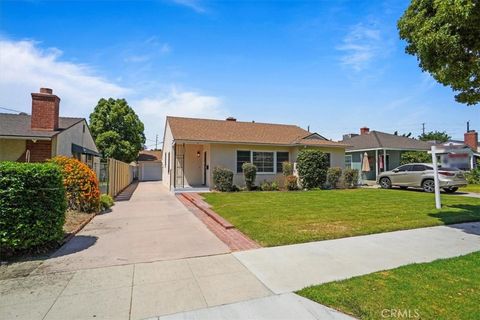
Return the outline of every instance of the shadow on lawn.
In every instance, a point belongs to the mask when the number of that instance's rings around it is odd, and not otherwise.
[[[467,233],[472,234],[480,235],[480,224],[473,224],[470,222],[476,222],[480,221],[480,206],[463,204],[453,205],[445,206],[443,212],[433,213],[429,214],[429,216],[434,217],[442,221],[446,225],[451,228],[460,229]],[[455,211],[448,211],[449,208],[461,209],[461,212]]]
[[[79,235],[75,236],[52,255],[50,258],[54,258],[72,254],[87,249],[95,244],[98,238],[99,237],[91,236]]]

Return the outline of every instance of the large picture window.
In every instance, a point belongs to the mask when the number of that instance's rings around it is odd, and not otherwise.
[[[281,173],[282,171],[283,162],[288,162],[289,160],[289,153],[287,152],[277,152],[276,166],[277,164],[276,171],[277,173]]]
[[[289,152],[260,151],[241,150],[237,150],[236,167],[236,173],[243,173],[242,166],[245,163],[253,163],[257,168],[258,173],[282,173],[282,163],[289,160]]]
[[[253,151],[252,153],[252,157],[253,163],[257,168],[257,172],[262,173],[274,173],[274,152],[261,152]]]
[[[251,153],[250,151],[246,151],[238,150],[237,153],[237,160],[236,164],[237,168],[237,173],[241,173],[243,172],[242,167],[243,163],[250,163],[251,161]]]

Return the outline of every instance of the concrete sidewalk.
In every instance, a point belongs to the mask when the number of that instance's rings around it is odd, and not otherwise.
[[[283,319],[288,320],[296,319],[309,320],[352,320],[353,318],[330,308],[324,306],[292,293],[277,295],[226,305],[175,314],[151,319],[168,320],[195,320],[199,319],[220,320],[240,320],[245,319],[268,320],[279,320]]]
[[[67,271],[164,260],[171,260],[199,256],[221,254],[230,252],[229,248],[220,240],[197,218],[180,203],[172,193],[168,192],[160,182],[140,182],[130,201],[115,202],[111,212],[96,216],[86,227],[38,268],[37,273],[62,272]]]
[[[0,280],[0,319],[58,320],[71,319],[140,319],[238,302],[272,295],[272,293],[236,259],[230,254],[214,256],[107,267],[70,272],[52,273],[4,280]]]
[[[438,259],[458,256],[480,250],[480,222],[409,230],[355,237],[286,246],[259,249],[233,253],[237,258],[271,290],[275,293],[282,293],[295,291],[311,285],[324,283],[370,273],[382,270],[395,268],[406,264],[428,262]]]

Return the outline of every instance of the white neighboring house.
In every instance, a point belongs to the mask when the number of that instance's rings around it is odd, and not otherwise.
[[[242,170],[242,164],[249,161],[257,166],[257,183],[282,179],[282,162],[288,161],[294,163],[300,150],[304,148],[313,148],[321,150],[329,155],[330,167],[344,167],[345,155],[345,144],[329,140],[318,134],[310,132],[294,125],[248,122],[241,122],[231,117],[224,120],[203,119],[174,117],[168,116],[166,122],[163,143],[163,184],[172,191],[194,188],[213,188],[212,172],[215,167],[222,167],[234,171],[234,184],[241,186],[245,185]]]
[[[448,167],[454,167],[463,170],[471,170],[477,168],[480,160],[480,151],[478,137],[478,133],[474,130],[469,130],[464,133],[464,140],[450,140],[444,143],[436,145],[437,147],[437,154],[439,154],[440,160],[440,165]]]
[[[138,177],[140,181],[157,181],[162,179],[162,150],[143,150],[139,152],[137,160],[138,166],[137,165],[138,173]]]
[[[47,88],[41,88],[39,93],[32,93],[32,110],[31,115],[24,113],[16,114],[0,113],[0,161],[37,162],[42,162],[58,155],[76,158],[90,166],[99,176],[100,164],[100,156],[85,118],[59,117],[60,98],[53,94],[52,90]]]

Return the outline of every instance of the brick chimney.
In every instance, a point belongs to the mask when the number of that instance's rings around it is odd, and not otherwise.
[[[469,146],[472,150],[477,151],[478,147],[478,133],[474,130],[469,130],[468,132],[464,133],[464,141],[465,145]]]
[[[360,128],[360,134],[363,135],[369,133],[369,130],[371,130],[367,127],[364,127]]]
[[[32,129],[41,130],[51,130],[49,131],[57,130],[59,126],[59,109],[60,99],[58,96],[54,95],[52,89],[46,88],[40,88],[40,93],[31,93],[32,99],[31,126]]]

